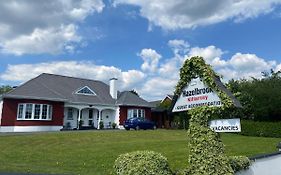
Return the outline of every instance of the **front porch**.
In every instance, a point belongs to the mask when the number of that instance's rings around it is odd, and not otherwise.
[[[117,129],[119,126],[119,108],[114,106],[110,107],[111,106],[100,106],[84,105],[80,105],[66,104],[64,107],[64,128],[67,129],[81,129],[85,128],[94,129],[103,129],[103,128],[107,129],[112,128],[112,124],[115,123]],[[103,127],[100,125],[103,124]]]

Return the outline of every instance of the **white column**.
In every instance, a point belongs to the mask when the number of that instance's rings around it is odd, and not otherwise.
[[[80,128],[79,124],[81,120],[81,110],[83,109],[78,109],[78,117],[77,128],[80,129],[79,126]]]
[[[99,109],[98,112],[99,113],[98,124],[97,129],[100,129],[100,125],[101,117],[101,111],[103,110]]]

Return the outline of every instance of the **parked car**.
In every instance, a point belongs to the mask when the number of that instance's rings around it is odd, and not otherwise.
[[[136,130],[143,129],[156,129],[157,127],[156,128],[156,123],[143,118],[129,118],[131,119],[127,119],[124,123],[124,127],[126,130],[130,130],[131,128]]]

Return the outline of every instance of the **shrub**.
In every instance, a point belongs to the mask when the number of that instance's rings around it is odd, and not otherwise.
[[[281,136],[281,122],[261,122],[246,120],[242,120],[241,123],[241,135],[252,136],[271,137],[276,137],[280,138]]]
[[[233,156],[229,157],[229,162],[231,166],[234,171],[235,172],[245,169],[247,169],[249,167],[251,163],[248,157],[244,156]]]
[[[113,129],[115,129],[117,125],[116,123],[113,123],[111,124]]]
[[[114,167],[117,175],[168,175],[172,175],[172,171],[170,169],[166,158],[159,153],[158,153],[151,151],[136,151],[134,152],[128,153],[120,155],[116,160],[115,163]]]
[[[81,120],[79,122],[79,128],[80,130],[83,126],[84,122],[85,121]]]
[[[100,121],[99,124],[99,129],[103,129],[104,128],[104,124],[103,121]]]

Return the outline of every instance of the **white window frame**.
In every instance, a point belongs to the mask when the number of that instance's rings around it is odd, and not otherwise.
[[[74,120],[74,109],[72,108],[68,108],[67,111],[67,120]],[[69,116],[70,112],[69,114],[70,111],[71,110],[71,118],[70,115]]]
[[[138,118],[145,118],[145,109],[134,108],[130,108],[129,110],[128,108],[127,115],[127,119],[132,118],[134,118],[134,114],[136,111],[137,117]]]
[[[92,89],[87,86],[84,86],[80,88],[75,92],[75,94],[82,95],[95,96],[96,96],[96,94]],[[86,88],[91,92],[93,93],[91,94],[83,93],[79,93],[79,91],[81,91],[83,89]]]
[[[29,103],[20,103],[18,104],[17,115],[17,120],[27,120],[31,121],[29,120],[40,121],[51,121],[52,119],[52,105],[48,104]],[[32,109],[31,118],[26,119],[25,117],[26,113],[26,105],[28,104],[32,104]],[[35,113],[35,105],[40,105],[40,114],[39,119],[35,119],[34,117]],[[46,119],[42,119],[42,117],[43,105],[47,105],[47,110]],[[20,119],[19,117],[19,109],[20,105],[23,105],[22,115]]]

